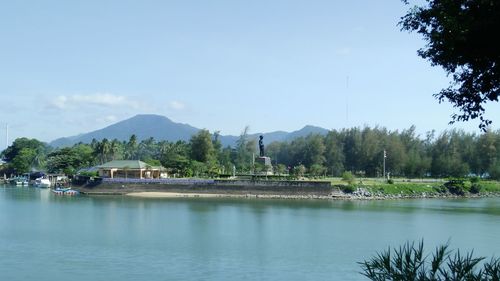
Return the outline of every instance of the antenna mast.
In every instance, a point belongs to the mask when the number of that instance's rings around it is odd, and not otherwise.
[[[6,123],[6,140],[5,149],[7,149],[9,145],[9,125],[10,124]]]
[[[346,128],[350,127],[349,126],[349,90],[349,76],[347,76],[346,79]]]

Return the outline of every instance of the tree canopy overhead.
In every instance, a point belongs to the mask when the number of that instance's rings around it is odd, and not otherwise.
[[[419,56],[429,60],[433,66],[437,65],[442,66],[453,79],[449,87],[434,95],[440,102],[447,100],[460,112],[452,114],[452,122],[480,118],[480,123],[479,127],[484,131],[491,122],[484,115],[485,111],[484,106],[487,102],[497,102],[500,89],[500,41],[498,37],[500,29],[500,1],[496,0],[425,0],[426,6],[414,6],[401,19],[400,24],[403,30],[422,34],[427,45],[418,51]],[[409,5],[410,0],[402,0],[405,4]]]

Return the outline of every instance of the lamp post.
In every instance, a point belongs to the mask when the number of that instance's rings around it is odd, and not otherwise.
[[[383,177],[385,180],[386,176],[386,160],[387,156],[386,151],[385,149],[383,152]]]

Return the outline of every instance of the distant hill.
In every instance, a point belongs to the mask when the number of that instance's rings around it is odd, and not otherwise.
[[[113,139],[117,139],[121,141],[127,141],[133,133],[139,141],[152,137],[156,140],[165,140],[173,142],[180,140],[187,141],[200,130],[187,124],[177,123],[172,121],[166,117],[158,115],[144,114],[146,115],[137,115],[129,119],[125,120],[119,122],[99,130],[75,136],[60,138],[51,142],[50,145],[54,147],[66,147],[80,142],[85,143],[90,143],[92,139],[101,140],[104,138]],[[327,129],[313,126],[305,126],[304,128],[290,133],[282,131],[267,133],[252,134],[248,137],[257,139],[259,135],[263,135],[266,144],[276,141],[286,141],[311,134],[320,134],[324,135],[328,133]],[[220,136],[221,143],[225,146],[234,146],[240,136]]]

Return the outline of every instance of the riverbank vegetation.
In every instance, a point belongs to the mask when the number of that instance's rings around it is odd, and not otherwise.
[[[392,131],[378,127],[366,127],[330,131],[327,135],[311,135],[284,142],[273,142],[266,146],[266,155],[271,157],[275,174],[291,176],[295,178],[307,177],[312,178],[338,177],[347,172],[357,179],[383,177],[384,150],[386,152],[385,165],[386,172],[393,178],[417,179],[477,176],[481,178],[500,179],[500,131],[490,131],[480,134],[468,133],[458,130],[446,131],[438,135],[431,131],[423,138],[417,135],[414,127],[400,131]],[[168,169],[170,175],[178,177],[213,177],[236,174],[255,174],[254,158],[257,148],[256,140],[249,138],[247,127],[240,136],[234,147],[222,147],[218,134],[203,130],[193,136],[189,142],[179,141],[175,142],[157,141],[152,138],[139,141],[134,134],[128,141],[110,140],[106,139],[94,140],[88,144],[80,143],[71,147],[53,148],[35,139],[20,138],[0,154],[6,164],[1,172],[8,174],[19,174],[36,170],[73,175],[84,169],[116,159],[134,159],[141,160],[151,165],[162,165]],[[387,192],[406,187],[396,184],[377,186]]]
[[[417,280],[421,281],[442,280],[500,280],[500,258],[493,258],[486,262],[484,257],[474,257],[473,252],[468,252],[464,253],[459,250],[449,250],[449,244],[438,246],[432,254],[428,254],[424,253],[424,244],[422,240],[421,242],[417,244],[408,242],[398,248],[387,250],[377,254],[370,259],[360,263],[362,270],[362,275],[373,281],[386,280]]]
[[[416,179],[396,178],[388,180],[384,180],[379,178],[357,178],[349,176],[346,179],[345,175],[341,178],[328,178],[333,186],[345,193],[373,197],[424,197],[438,197],[461,196],[467,196],[471,197],[491,194],[500,195],[500,181],[482,179],[476,176],[460,178],[424,179]]]

